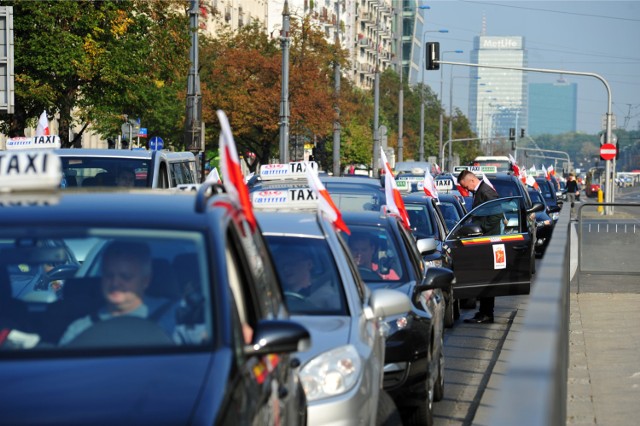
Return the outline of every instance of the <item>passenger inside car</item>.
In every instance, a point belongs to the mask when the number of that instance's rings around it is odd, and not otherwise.
[[[349,238],[349,246],[353,257],[357,265],[364,280],[372,279],[371,274],[376,275],[385,280],[399,280],[399,275],[394,269],[390,268],[386,269],[381,263],[379,258],[377,237],[363,232],[358,233],[354,232]]]

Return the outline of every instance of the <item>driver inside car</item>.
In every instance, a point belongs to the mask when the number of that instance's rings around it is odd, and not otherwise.
[[[353,233],[349,238],[349,245],[351,253],[359,269],[369,270],[373,271],[384,280],[399,280],[400,278],[396,271],[390,267],[387,271],[380,267],[379,263],[374,260],[374,255],[377,251],[377,238],[366,233]]]
[[[103,253],[101,288],[106,304],[98,311],[72,322],[64,333],[59,343],[61,346],[69,343],[97,323],[111,319],[126,316],[148,319],[154,321],[166,332],[167,336],[172,336],[175,328],[175,304],[172,300],[145,297],[145,292],[151,281],[152,263],[150,249],[148,244],[119,241],[115,241],[108,244]]]
[[[283,292],[288,301],[305,301],[317,306],[334,306],[335,295],[328,286],[315,282],[313,273],[314,267],[314,263],[312,254],[306,247],[296,246],[286,246],[277,251],[278,267],[278,271],[281,277]]]

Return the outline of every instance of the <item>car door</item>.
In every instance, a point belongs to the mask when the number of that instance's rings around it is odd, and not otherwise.
[[[529,293],[532,267],[531,262],[532,239],[528,229],[526,213],[520,202],[520,197],[509,197],[489,201],[472,210],[452,230],[446,238],[446,249],[451,254],[456,282],[454,286],[454,293],[457,298],[486,297]],[[490,235],[480,226],[488,221],[499,220],[499,229]]]

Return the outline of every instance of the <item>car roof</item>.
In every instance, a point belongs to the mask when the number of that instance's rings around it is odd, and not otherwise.
[[[391,220],[400,220],[394,216],[389,215],[382,212],[372,212],[366,211],[358,212],[350,211],[346,211],[342,213],[343,219],[346,223],[351,224],[357,224],[377,226],[383,226],[384,222],[387,222]]]
[[[314,211],[271,211],[267,210],[263,211],[256,211],[255,215],[264,234],[297,235],[309,237],[325,238],[324,231],[320,228],[318,214]]]
[[[53,151],[60,157],[101,157],[122,158],[151,159],[154,151],[146,150],[125,150],[103,149],[87,149],[82,148],[78,149],[57,149]],[[194,159],[195,157],[193,153],[189,152],[176,152],[163,150],[161,151],[155,151],[161,156],[169,158],[183,158]]]
[[[331,186],[343,185],[347,186],[352,185],[365,186],[369,186],[378,188],[382,188],[381,180],[374,178],[364,177],[358,177],[342,176],[338,177],[334,176],[319,176],[321,181],[327,188],[328,191]]]

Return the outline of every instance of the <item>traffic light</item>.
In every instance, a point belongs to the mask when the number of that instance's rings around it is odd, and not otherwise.
[[[129,149],[129,141],[126,139],[122,139],[121,142],[121,149]]]
[[[115,140],[113,138],[109,138],[107,139],[108,149],[115,149],[116,145]]]
[[[427,57],[426,66],[426,70],[437,70],[441,68],[439,63],[440,59],[440,55],[439,42],[427,42],[426,47],[426,59]]]
[[[516,129],[514,128],[509,128],[509,140],[511,141],[515,141],[516,131]]]
[[[525,129],[523,128],[521,128],[520,137],[523,138],[525,137]]]

